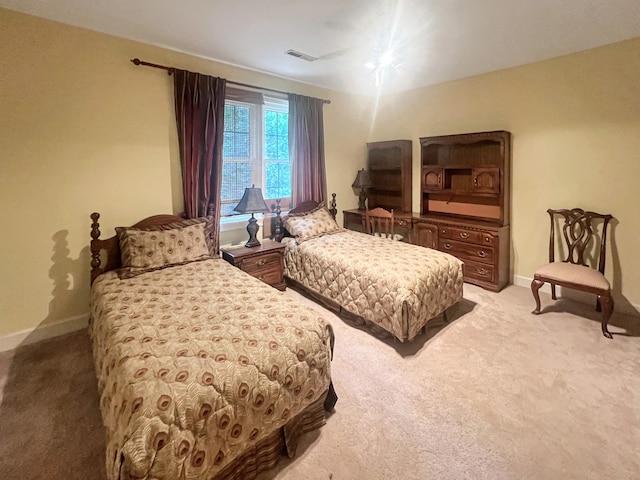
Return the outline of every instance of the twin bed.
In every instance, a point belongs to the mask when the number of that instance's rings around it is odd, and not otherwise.
[[[116,236],[100,240],[99,215],[94,212],[91,237],[92,275],[90,332],[107,441],[106,463],[108,480],[200,478],[213,479],[249,479],[274,466],[282,452],[294,457],[299,436],[325,424],[325,411],[331,411],[337,399],[331,381],[331,362],[334,340],[332,326],[314,310],[299,303],[219,258],[210,242],[212,226],[208,218],[186,220],[169,214],[150,217],[129,228],[116,228]],[[462,263],[453,256],[429,249],[340,229],[335,222],[335,199],[331,213],[324,205],[307,202],[276,221],[276,238],[286,244],[285,274],[289,282],[308,291],[328,305],[362,319],[402,341],[412,340],[432,318],[442,314],[462,297]]]
[[[386,332],[402,342],[414,339],[426,326],[428,321],[440,315],[446,315],[446,310],[460,300],[463,294],[463,264],[459,259],[444,252],[339,228],[335,220],[336,208],[334,195],[330,209],[315,202],[305,202],[281,218],[278,213],[276,220],[276,237],[285,244],[285,275],[289,284],[308,293],[328,307],[352,319],[361,320],[373,330]]]
[[[247,479],[274,465],[282,451],[293,457],[299,435],[325,424],[325,410],[332,410],[336,398],[331,385],[332,327],[315,311],[296,302],[276,290],[211,254],[207,239],[207,219],[186,220],[168,215],[151,217],[129,228],[117,229],[118,235],[101,241],[97,214],[93,214],[91,318],[90,331],[101,399],[100,404],[107,437],[106,463],[108,480],[201,478],[212,479]]]

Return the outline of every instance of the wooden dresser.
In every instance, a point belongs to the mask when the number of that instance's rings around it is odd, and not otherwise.
[[[464,277],[466,281],[494,291],[499,291],[508,283],[509,269],[509,226],[498,226],[489,222],[466,220],[453,220],[445,217],[427,216],[419,216],[413,219],[413,237],[414,243],[449,253],[461,259],[464,263]]]
[[[284,278],[284,255],[285,245],[275,241],[264,239],[261,245],[248,248],[243,246],[239,247],[220,248],[223,259],[251,275],[276,288],[283,291],[287,288]]]
[[[421,138],[421,198],[419,214],[413,216],[413,243],[451,253],[465,262],[465,281],[499,292],[509,282],[510,260],[510,230],[509,226],[510,190],[511,135],[506,130]]]

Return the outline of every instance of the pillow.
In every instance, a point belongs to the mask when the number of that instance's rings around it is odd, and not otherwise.
[[[164,230],[179,229],[188,226],[194,225],[202,222],[204,225],[205,240],[207,244],[209,252],[212,257],[215,257],[218,253],[213,245],[212,237],[214,229],[213,217],[209,216],[199,217],[190,219],[186,219],[166,224],[145,228],[145,230]]]
[[[120,278],[130,278],[147,272],[185,263],[212,258],[205,237],[205,223],[200,222],[181,228],[165,230],[151,230],[121,227],[116,228],[120,246],[122,267],[119,273]]]
[[[337,232],[341,230],[333,217],[323,204],[321,204],[309,212],[290,214],[284,217],[283,222],[285,227],[296,239],[297,243],[303,242],[311,238],[331,233]]]

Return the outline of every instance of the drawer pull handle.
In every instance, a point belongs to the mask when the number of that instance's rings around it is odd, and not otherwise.
[[[451,244],[447,243],[446,243],[443,245],[445,249],[449,249],[448,250],[452,248]]]
[[[467,239],[469,236],[469,234],[465,232],[460,232],[460,237],[464,239]]]
[[[260,259],[257,263],[258,266],[263,266],[266,262],[266,260],[264,259]]]
[[[482,268],[479,268],[477,271],[478,274],[483,276],[488,274],[489,272],[489,271]]]
[[[483,251],[478,251],[477,253],[480,258],[484,258],[486,257],[486,253]]]
[[[485,240],[487,242],[491,241],[490,240],[490,237],[486,237]]]

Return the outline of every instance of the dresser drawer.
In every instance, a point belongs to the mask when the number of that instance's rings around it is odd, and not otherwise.
[[[469,244],[441,238],[439,241],[439,250],[449,253],[463,260],[470,260],[480,262],[485,264],[494,265],[495,253],[493,248],[480,245]]]
[[[274,252],[253,257],[250,257],[242,259],[237,266],[244,271],[253,275],[257,270],[270,270],[268,269],[280,270],[280,266],[282,261],[282,254]]]
[[[465,279],[473,279],[485,281],[490,282],[494,282],[498,280],[495,277],[495,273],[496,271],[493,265],[484,264],[469,260],[464,260],[464,275]]]
[[[481,245],[493,246],[494,242],[494,236],[486,232],[465,229],[453,227],[439,227],[439,238],[455,240],[467,243],[471,243]]]

